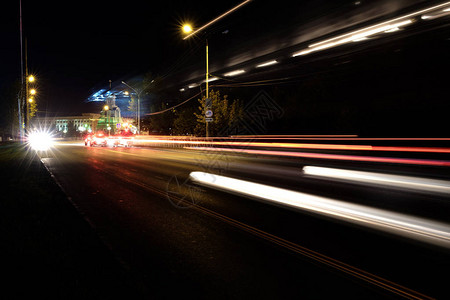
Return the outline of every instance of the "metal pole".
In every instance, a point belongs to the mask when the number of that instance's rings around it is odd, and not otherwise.
[[[18,111],[19,131],[19,139],[21,142],[24,135],[22,120],[22,110],[23,100],[26,95],[24,97],[24,90],[23,92],[24,87],[24,83],[23,64],[23,38],[22,17],[22,1],[20,0],[20,39],[21,59],[21,92],[20,96],[18,100]]]
[[[208,41],[206,38],[206,98],[210,97],[209,96],[209,87],[208,83],[209,71],[209,60],[208,55],[209,57],[208,45]]]
[[[29,95],[28,76],[27,55],[27,39],[25,38],[25,82],[25,109],[26,111],[24,115],[25,116],[24,121],[25,127],[25,131],[28,132],[29,128],[29,118],[30,114],[29,109],[29,103],[28,99]]]
[[[137,123],[138,127],[138,134],[140,134],[140,97],[139,93],[137,93],[138,107],[138,125]]]
[[[208,45],[208,41],[206,38],[206,82],[206,96],[205,103],[206,101],[206,100],[209,96],[209,85],[208,81],[209,73],[209,54]],[[209,136],[209,123],[208,121],[207,123],[205,119],[206,125],[206,137],[208,140]],[[206,106],[206,102],[205,105],[205,109],[209,109]]]

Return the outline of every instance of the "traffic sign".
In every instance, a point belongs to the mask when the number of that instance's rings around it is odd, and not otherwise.
[[[212,122],[213,120],[213,118],[206,118],[206,120],[205,118],[206,122]]]
[[[213,112],[210,110],[206,110],[205,115],[207,118],[211,118],[213,116]]]

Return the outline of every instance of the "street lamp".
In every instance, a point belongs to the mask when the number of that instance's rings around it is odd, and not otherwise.
[[[106,121],[107,125],[108,135],[110,135],[110,129],[111,129],[109,124],[110,122],[110,115],[109,106],[107,105],[106,104],[103,108],[105,112]]]
[[[209,97],[209,56],[208,41],[206,38],[206,73],[205,77],[206,89],[205,109],[209,109],[207,102]],[[184,40],[190,37],[193,33],[191,33],[193,30],[191,26],[192,25],[186,24],[182,27],[184,33],[188,35],[183,38]],[[206,138],[210,137],[209,136],[209,121],[206,120],[206,118],[205,118],[206,134]]]
[[[190,24],[185,24],[183,27],[183,32],[186,34],[191,33],[193,30]]]

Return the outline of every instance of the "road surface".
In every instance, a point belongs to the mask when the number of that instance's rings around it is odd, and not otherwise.
[[[343,169],[356,166],[360,171],[380,174],[386,172],[416,177],[425,176],[434,183],[445,183],[446,167],[374,162],[339,161],[315,157],[284,157],[234,151],[138,147],[128,148],[89,147],[77,142],[61,142],[50,151],[40,153],[41,159],[74,204],[116,256],[150,295],[155,297],[240,298],[315,298],[378,299],[383,297],[432,298],[447,295],[445,274],[450,264],[446,235],[450,196],[444,191],[434,192],[362,182],[358,183],[306,175],[304,167],[310,165],[324,168]],[[411,215],[423,222],[425,230],[442,230],[431,237],[429,232],[399,228],[388,222],[385,228],[368,225],[355,217],[342,217],[323,208],[308,209],[271,201],[263,196],[244,194],[244,188],[253,185],[261,189],[266,186],[310,196],[388,213],[387,218],[400,215],[411,226]],[[235,190],[194,180],[193,172],[211,174],[216,185],[222,177],[243,181]],[[320,149],[303,153],[330,154],[330,149]],[[392,157],[392,148],[378,157]],[[441,178],[429,178],[431,173]],[[350,150],[353,156],[358,150]]]

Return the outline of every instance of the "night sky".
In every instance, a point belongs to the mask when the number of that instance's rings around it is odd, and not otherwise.
[[[289,85],[259,87],[252,89],[225,89],[226,92],[248,100],[261,89],[265,88],[285,110],[284,118],[274,125],[277,133],[360,133],[367,129],[367,134],[382,134],[391,131],[403,134],[416,125],[417,134],[430,132],[445,133],[445,112],[449,107],[445,92],[445,77],[438,75],[440,71],[448,71],[450,47],[449,39],[448,18],[430,22],[419,21],[408,30],[366,43],[357,44],[326,51],[299,59],[292,59],[292,53],[301,49],[299,42],[329,26],[338,32],[351,22],[355,24],[397,16],[402,13],[402,7],[432,5],[441,1],[406,0],[354,1],[342,0],[280,1],[274,2],[255,0],[209,28],[208,37],[210,48],[210,72],[217,74],[239,68],[243,63],[254,64],[277,58],[281,63],[255,77],[249,74],[235,80],[259,80],[286,77],[297,79]],[[85,100],[99,88],[108,88],[110,79],[117,87],[122,79],[134,84],[148,72],[165,79],[166,89],[178,92],[169,98],[175,103],[181,102],[193,93],[178,94],[179,87],[204,77],[204,34],[185,42],[180,33],[180,24],[187,20],[197,28],[243,1],[130,1],[123,2],[99,1],[53,2],[23,0],[23,33],[27,39],[29,72],[37,76],[39,110],[52,114],[76,114],[95,111],[99,108]],[[0,59],[0,87],[9,86],[20,78],[19,0],[2,4],[0,19],[1,54]],[[336,120],[330,127],[320,120]],[[367,19],[354,20],[357,14],[365,15]]]
[[[87,109],[83,104],[89,95],[97,89],[108,86],[108,80],[119,81],[150,72],[156,76],[169,76],[193,64],[204,64],[203,40],[196,38],[189,41],[183,41],[180,34],[180,23],[187,21],[198,27],[213,19],[243,1],[183,1],[179,0],[157,1],[137,1],[115,2],[98,0],[69,2],[37,1],[22,0],[23,34],[27,41],[29,72],[37,75],[39,83],[40,110],[65,113]],[[228,47],[239,53],[240,42],[255,39],[255,49],[258,43],[265,42],[265,35],[293,23],[300,23],[334,12],[337,8],[346,9],[352,5],[353,1],[299,1],[294,5],[288,1],[282,1],[275,4],[255,0],[221,21],[212,30],[218,32],[228,32],[227,36],[211,47],[211,64],[214,64],[214,58],[228,55],[231,51]],[[14,0],[2,5],[0,33],[2,39],[0,63],[1,67],[1,84],[6,85],[20,78],[19,0]]]
[[[28,64],[30,73],[36,74],[39,81],[39,98],[48,102],[48,109],[53,111],[67,112],[73,109],[78,109],[92,90],[103,85],[108,85],[108,81],[123,79],[148,72],[157,74],[164,73],[164,68],[170,66],[170,62],[188,50],[181,40],[179,32],[179,24],[184,20],[191,20],[200,25],[241,1],[219,1],[214,3],[202,1],[137,1],[131,0],[124,2],[102,1],[78,1],[66,2],[44,1],[32,1],[22,0],[23,16],[23,30],[28,46]],[[0,62],[1,68],[1,81],[3,85],[20,78],[19,9],[19,0],[2,3],[0,20],[1,52]]]

